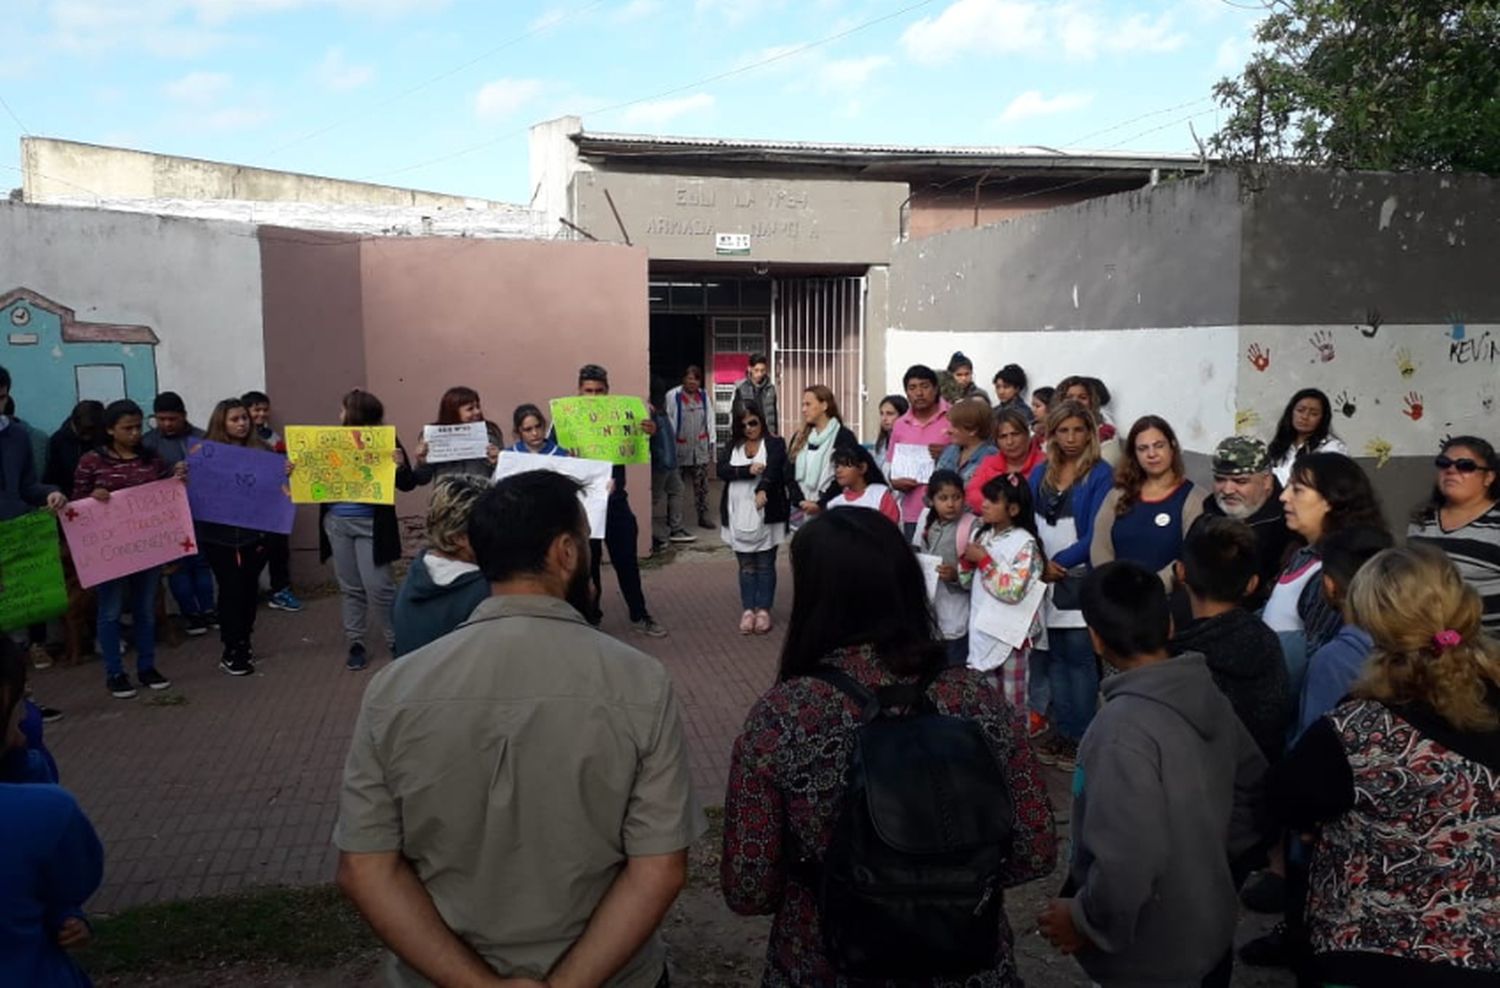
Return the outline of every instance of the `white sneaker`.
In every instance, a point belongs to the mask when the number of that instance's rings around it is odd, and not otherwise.
[[[675,543],[689,543],[697,541],[697,536],[685,530],[680,529],[669,534],[669,541]]]

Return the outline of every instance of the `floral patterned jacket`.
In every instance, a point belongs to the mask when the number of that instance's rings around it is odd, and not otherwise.
[[[796,678],[776,684],[756,703],[734,745],[726,800],[721,883],[729,907],[742,914],[775,914],[762,985],[780,986],[868,986],[882,984],[839,976],[824,953],[815,891],[789,872],[790,862],[804,850],[819,860],[827,850],[841,805],[858,719],[856,703],[821,680]],[[945,670],[928,691],[942,713],[977,719],[1006,777],[1016,812],[1005,884],[1014,886],[1050,873],[1058,853],[1052,810],[1034,755],[999,692],[977,672],[957,667]],[[913,680],[893,675],[868,646],[837,651],[824,660],[868,687]],[[1005,988],[1020,984],[1012,954],[1013,939],[1002,912],[1001,947],[993,968],[960,982],[933,980],[932,987]]]

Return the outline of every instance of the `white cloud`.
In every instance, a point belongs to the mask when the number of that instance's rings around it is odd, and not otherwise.
[[[544,84],[538,79],[518,79],[502,78],[485,84],[475,96],[475,115],[484,120],[499,120],[512,115],[543,92]]]
[[[195,71],[187,74],[162,86],[162,93],[175,102],[198,106],[207,106],[215,103],[230,90],[233,81],[231,76],[226,73]]]
[[[347,59],[341,47],[336,46],[329,49],[314,71],[315,77],[327,88],[339,91],[345,91],[362,87],[374,79],[375,71],[372,66],[351,64]]]
[[[1216,52],[1214,67],[1215,71],[1221,74],[1236,75],[1245,67],[1256,47],[1255,41],[1247,37],[1230,37],[1221,42]]]
[[[630,0],[614,11],[612,18],[616,23],[626,23],[641,20],[649,17],[659,11],[662,5],[660,0]]]
[[[1018,95],[1005,107],[997,118],[998,122],[1007,123],[1039,117],[1056,115],[1071,112],[1085,108],[1092,103],[1095,94],[1082,92],[1064,93],[1049,97],[1036,90],[1029,90]]]
[[[665,99],[638,104],[627,109],[624,113],[623,119],[626,124],[634,126],[660,127],[688,114],[709,109],[714,105],[715,99],[711,94],[697,93],[689,96],[672,99]]]
[[[1173,51],[1186,43],[1186,36],[1175,30],[1171,12],[1151,17],[1139,13],[1120,15],[1115,7],[1096,0],[1049,4],[1034,0],[956,0],[935,17],[924,18],[909,26],[900,39],[909,57],[924,64],[941,64],[967,54],[995,55],[1061,53],[1072,59],[1091,59],[1103,54]]]
[[[209,111],[193,118],[194,126],[216,131],[239,131],[253,129],[271,120],[274,115],[267,109],[255,106],[230,106]]]
[[[861,57],[833,60],[821,66],[819,70],[820,81],[828,88],[848,90],[858,89],[866,85],[874,74],[891,63],[891,57],[883,55],[871,55]]]

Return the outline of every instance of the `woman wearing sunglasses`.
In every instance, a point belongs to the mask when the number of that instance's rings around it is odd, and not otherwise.
[[[1435,486],[1429,499],[1414,514],[1408,530],[1408,542],[1427,544],[1446,553],[1467,583],[1479,593],[1483,604],[1483,629],[1492,636],[1500,635],[1500,506],[1500,462],[1491,443],[1473,436],[1450,437],[1433,463],[1436,469]]]
[[[767,432],[765,415],[757,402],[748,399],[733,409],[731,442],[721,448],[717,471],[724,484],[720,507],[721,539],[734,550],[739,564],[740,593],[743,610],[739,626],[740,634],[767,634],[772,628],[771,612],[776,588],[776,558],[779,545],[785,540],[790,507],[787,491],[787,448],[784,440]]]

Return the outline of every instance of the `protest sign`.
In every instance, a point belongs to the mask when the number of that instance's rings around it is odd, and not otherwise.
[[[286,458],[268,451],[202,440],[190,443],[186,460],[188,468],[188,495],[193,519],[202,522],[212,522],[260,531],[290,534],[295,514],[286,473]]]
[[[166,479],[113,492],[107,502],[88,497],[69,503],[59,516],[81,586],[86,588],[197,553],[197,546],[185,483],[176,479]]]
[[[644,464],[650,462],[649,437],[642,427],[649,419],[644,403],[638,398],[626,396],[575,396],[551,400],[550,404],[557,440],[560,445],[584,459],[600,460],[614,464]]]
[[[505,451],[500,454],[493,479],[497,481],[515,474],[538,470],[546,470],[567,475],[585,485],[578,495],[588,517],[591,538],[600,539],[604,537],[607,505],[612,467],[608,462],[570,457],[550,456]]]
[[[51,512],[35,511],[11,520],[0,522],[0,630],[19,629],[60,615],[67,610],[67,598],[60,555],[57,522]]]
[[[891,479],[912,479],[923,485],[928,482],[936,466],[927,445],[900,443],[894,446],[889,475]]]
[[[394,427],[339,427],[287,426],[286,433],[288,455],[295,467],[291,477],[291,496],[294,503],[353,502],[394,505],[395,500],[395,460],[396,438]]]
[[[427,463],[435,463],[482,458],[486,457],[490,441],[486,422],[478,422],[444,425],[425,425],[423,434],[428,446],[426,458]]]

